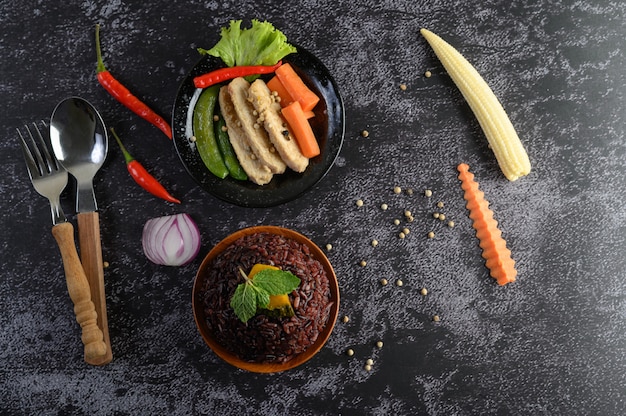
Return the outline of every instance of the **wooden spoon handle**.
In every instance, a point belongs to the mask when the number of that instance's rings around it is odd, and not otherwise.
[[[65,272],[68,291],[71,299],[74,304],[74,310],[76,318],[82,329],[82,334],[81,338],[84,345],[84,353],[86,358],[92,358],[105,355],[107,349],[103,340],[103,336],[102,332],[97,325],[97,315],[91,297],[88,283],[76,249],[74,237],[74,229],[71,223],[67,222],[55,225],[52,229],[52,233],[56,240],[60,250],[63,262]]]
[[[107,347],[107,354],[88,361],[92,365],[103,365],[109,363],[112,359],[112,351],[109,334],[107,314],[105,285],[100,231],[99,216],[98,212],[86,212],[84,213],[78,213],[77,218],[79,239],[80,257],[82,264],[89,286],[91,294],[91,298],[98,316],[97,321],[98,326],[102,332],[104,341]]]

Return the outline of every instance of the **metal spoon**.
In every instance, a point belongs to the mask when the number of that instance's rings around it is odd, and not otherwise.
[[[93,185],[93,178],[104,162],[108,148],[108,137],[105,125],[99,113],[88,101],[78,97],[70,97],[60,102],[53,111],[50,123],[50,134],[53,150],[60,163],[77,181],[76,205],[81,262],[90,285],[91,295],[98,317],[98,324],[103,333],[108,352],[106,356],[100,358],[96,365],[106,364],[111,361],[112,355],[108,329],[104,283],[104,275],[100,234],[99,215]]]

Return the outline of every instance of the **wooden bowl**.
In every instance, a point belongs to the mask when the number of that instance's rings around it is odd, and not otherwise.
[[[275,226],[256,226],[242,229],[230,235],[217,244],[207,255],[201,264],[194,280],[192,304],[195,322],[202,337],[208,346],[222,359],[235,367],[257,373],[274,373],[284,371],[298,366],[309,360],[321,349],[328,339],[335,325],[339,309],[339,290],[336,275],[331,264],[321,249],[305,236],[292,230]],[[209,266],[216,257],[235,241],[244,236],[261,232],[281,235],[296,241],[309,247],[312,256],[322,264],[328,278],[332,305],[326,325],[319,335],[316,341],[305,350],[285,363],[262,363],[245,361],[217,342],[206,322],[201,291]]]

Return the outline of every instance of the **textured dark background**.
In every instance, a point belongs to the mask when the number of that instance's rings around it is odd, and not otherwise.
[[[92,1],[47,2],[0,0],[0,133],[1,269],[0,288],[0,414],[264,414],[463,415],[476,414],[617,415],[626,413],[626,265],[625,70],[626,4],[622,1],[355,1],[315,0],[273,1]],[[101,23],[105,61],[111,71],[157,111],[169,117],[180,80],[199,58],[194,48],[214,45],[221,26],[238,19],[267,19],[324,62],[339,84],[346,108],[345,144],[332,171],[302,198],[275,208],[247,209],[223,203],[198,188],[180,164],[172,144],[160,132],[115,102],[95,81],[94,24]],[[191,314],[191,286],[202,256],[223,237],[240,228],[259,224],[283,225],[305,234],[320,245],[333,244],[329,256],[338,274],[342,296],[340,316],[349,315],[350,323],[339,322],[326,347],[306,365],[282,374],[260,375],[239,371],[218,359],[201,340]],[[108,306],[114,361],[99,369],[85,364],[57,247],[50,233],[49,206],[30,186],[14,130],[24,123],[49,116],[58,100],[74,94],[90,100],[125,140],[128,148],[184,202],[176,207],[152,197],[132,183],[115,143],[95,183],[100,208]],[[500,98],[530,155],[533,172],[512,184],[502,176],[473,115],[418,31],[425,26],[450,42],[476,66]],[[455,169],[459,162],[469,163],[487,196],[518,265],[518,282],[499,288],[488,275],[466,213]],[[181,269],[156,266],[144,257],[139,239],[146,219],[186,211],[197,221],[203,237],[201,256]],[[407,208],[416,215],[408,238],[399,241],[393,221]],[[448,229],[431,216],[439,200],[456,227]],[[392,194],[394,185],[416,189],[414,196]],[[71,186],[62,201],[74,221]],[[367,358],[375,360],[371,373],[362,369]],[[435,193],[429,200],[420,195],[428,187]],[[383,276],[393,283],[384,288],[377,283]],[[424,236],[432,228],[438,235],[431,241]],[[377,207],[385,201],[391,208],[384,212]],[[347,347],[356,350],[353,358],[345,355]],[[418,294],[423,286],[430,291],[425,298]]]

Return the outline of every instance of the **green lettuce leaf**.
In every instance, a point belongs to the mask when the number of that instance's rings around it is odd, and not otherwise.
[[[253,18],[250,28],[241,29],[242,20],[231,20],[229,26],[221,29],[221,38],[215,46],[209,50],[198,48],[199,53],[217,57],[222,59],[226,66],[230,67],[237,66],[264,65],[268,66],[273,65],[286,56],[297,51],[295,47],[287,42],[286,36],[267,21],[261,22]]]

